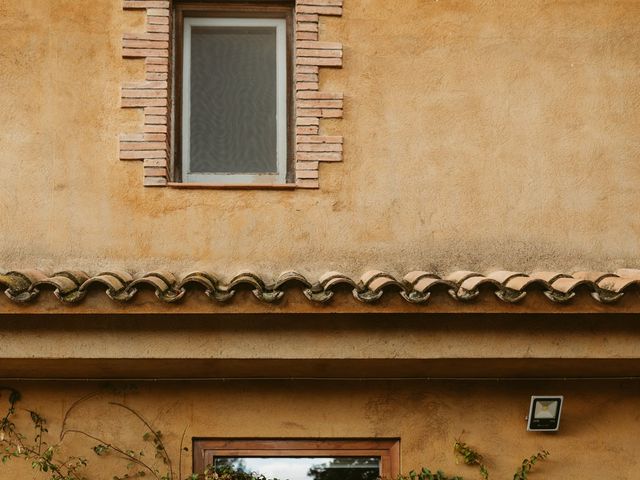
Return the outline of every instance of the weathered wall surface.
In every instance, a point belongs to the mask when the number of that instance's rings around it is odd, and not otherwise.
[[[142,25],[142,13],[122,12],[121,0],[3,0],[0,4],[0,148],[0,268],[80,268],[93,272],[107,268],[188,270],[205,267],[226,275],[247,267],[268,274],[294,268],[313,276],[334,268],[354,275],[372,267],[400,273],[418,268],[442,273],[454,270],[612,269],[639,264],[640,217],[632,214],[640,199],[640,143],[640,2],[619,0],[599,1],[347,0],[342,18],[322,20],[326,36],[345,43],[345,68],[321,73],[322,89],[345,92],[345,119],[325,122],[324,131],[345,133],[344,164],[323,165],[321,191],[191,191],[142,188],[142,165],[118,160],[118,133],[139,128],[143,114],[119,109],[120,81],[142,76],[142,63],[121,58],[121,34]]]
[[[186,426],[187,443],[194,437],[397,437],[401,438],[401,462],[403,472],[425,465],[452,473],[465,474],[465,478],[480,478],[474,470],[455,464],[452,450],[453,440],[464,431],[464,439],[485,453],[493,478],[511,478],[520,460],[542,448],[548,449],[552,454],[548,461],[541,463],[532,479],[578,478],[588,480],[614,477],[620,480],[636,479],[639,462],[635,453],[640,426],[637,408],[640,397],[640,386],[637,381],[580,382],[546,381],[459,382],[429,381],[332,382],[322,381],[263,381],[243,382],[220,382],[140,384],[137,389],[124,394],[99,396],[78,407],[69,418],[67,428],[79,428],[138,449],[144,430],[134,423],[129,414],[106,406],[108,400],[121,401],[138,410],[164,433],[175,459],[181,434]],[[99,388],[96,384],[15,383],[24,395],[23,406],[41,411],[50,421],[50,433],[57,439],[64,411],[78,398]],[[565,403],[560,433],[555,434],[527,433],[525,424],[530,394],[565,394]],[[70,435],[64,443],[90,458],[94,474],[92,480],[110,479],[114,472],[107,467],[108,460],[97,459],[89,449],[94,444]],[[19,462],[0,466],[0,479],[33,478],[28,464]]]

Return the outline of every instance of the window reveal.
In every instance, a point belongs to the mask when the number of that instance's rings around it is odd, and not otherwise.
[[[194,473],[202,473],[210,466],[219,467],[262,474],[269,478],[278,478],[282,480],[375,480],[379,478],[394,478],[399,472],[399,439],[293,439],[289,440],[253,439],[194,439],[193,448]]]
[[[182,164],[184,181],[212,183],[284,183],[286,179],[287,157],[287,94],[286,23],[283,19],[229,18],[184,18],[182,117]]]

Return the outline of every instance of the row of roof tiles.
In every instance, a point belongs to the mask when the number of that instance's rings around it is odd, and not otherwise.
[[[83,300],[91,290],[101,287],[106,288],[106,295],[113,300],[124,302],[131,301],[141,287],[153,288],[159,300],[169,303],[180,301],[189,290],[204,292],[207,297],[219,302],[228,302],[239,289],[250,289],[259,300],[268,303],[278,302],[285,293],[285,288],[296,284],[310,301],[320,303],[329,302],[337,290],[349,288],[356,299],[365,303],[375,303],[386,292],[398,292],[408,303],[425,304],[435,290],[445,290],[457,301],[470,301],[480,295],[481,291],[494,293],[500,300],[510,303],[518,302],[534,289],[541,290],[550,301],[560,303],[570,301],[579,289],[589,292],[594,299],[602,303],[612,303],[621,298],[627,289],[640,285],[640,269],[622,269],[612,273],[596,272],[578,272],[571,274],[552,272],[523,273],[506,271],[496,271],[485,275],[470,271],[457,271],[445,277],[422,271],[412,271],[400,279],[381,271],[368,271],[357,280],[336,272],[328,272],[313,283],[297,272],[285,272],[274,282],[268,283],[256,273],[242,272],[225,283],[214,275],[201,271],[190,273],[179,278],[167,271],[157,271],[138,276],[122,271],[110,271],[91,276],[81,271],[60,271],[50,276],[38,270],[11,271],[0,275],[0,286],[12,301],[22,303],[34,301],[43,288],[53,289],[55,295],[62,303],[77,303]]]

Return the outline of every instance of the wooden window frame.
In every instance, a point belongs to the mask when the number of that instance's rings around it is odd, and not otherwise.
[[[218,456],[223,457],[380,457],[380,473],[382,478],[391,479],[396,477],[400,472],[400,456],[399,439],[241,439],[201,439],[195,438],[193,442],[193,472],[201,475],[207,466],[212,464],[214,458]]]
[[[182,129],[183,73],[184,23],[185,17],[236,18],[269,18],[284,19],[286,23],[286,96],[287,112],[286,133],[287,143],[285,183],[273,183],[274,186],[291,184],[295,183],[295,118],[293,78],[293,70],[295,61],[293,40],[294,24],[294,5],[292,1],[240,2],[230,0],[220,1],[210,1],[192,2],[176,2],[174,13],[174,70],[173,81],[174,88],[173,97],[174,101],[173,158],[173,181],[189,185],[184,179],[182,151],[183,134]],[[211,183],[217,185],[223,186],[227,184]]]

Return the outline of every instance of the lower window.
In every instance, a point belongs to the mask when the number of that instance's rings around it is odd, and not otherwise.
[[[217,470],[238,471],[263,475],[268,479],[289,480],[375,480],[379,478],[393,479],[399,474],[399,441],[383,439],[365,440],[247,440],[237,439],[229,440],[207,439],[194,440],[194,473],[203,474],[209,467]]]

